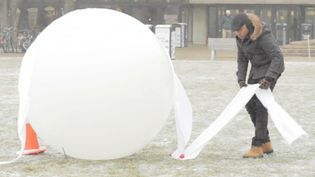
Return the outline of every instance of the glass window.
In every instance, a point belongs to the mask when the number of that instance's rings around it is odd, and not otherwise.
[[[260,17],[263,22],[269,25],[272,23],[272,14],[271,9],[261,9],[260,13]]]
[[[244,13],[251,13],[255,14],[255,10],[251,9],[244,9],[244,11],[243,9]]]
[[[307,7],[305,10],[305,22],[308,23],[315,23],[315,7]]]
[[[209,18],[208,25],[209,25],[208,28],[208,35],[210,38],[214,38],[217,37],[217,27],[216,22],[217,16],[216,12],[217,13],[216,7],[209,7],[209,16],[208,20]]]
[[[286,9],[278,9],[276,12],[276,21],[279,23],[286,23],[288,15],[288,10]]]

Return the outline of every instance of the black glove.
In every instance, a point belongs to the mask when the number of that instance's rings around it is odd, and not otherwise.
[[[239,81],[239,86],[240,88],[248,86],[247,85],[245,81],[244,81]]]
[[[259,88],[263,89],[267,89],[270,88],[271,82],[264,78],[265,79],[260,80],[259,83],[260,84]]]

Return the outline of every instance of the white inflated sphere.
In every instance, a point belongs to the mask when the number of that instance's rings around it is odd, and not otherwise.
[[[158,133],[167,119],[172,108],[174,91],[173,71],[170,60],[166,52],[160,45],[151,31],[139,21],[125,14],[107,9],[85,9],[71,12],[56,20],[45,29],[34,42],[24,56],[21,71],[19,88],[21,96],[28,100],[29,111],[27,117],[37,133],[45,143],[68,155],[76,158],[93,160],[112,159],[119,158],[133,154],[149,143]]]

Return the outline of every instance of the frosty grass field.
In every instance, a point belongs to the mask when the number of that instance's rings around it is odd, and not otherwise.
[[[315,132],[315,62],[286,62],[286,70],[279,80],[274,92],[276,100],[304,129],[310,136],[303,137],[288,145],[275,128],[271,119],[269,123],[271,138],[275,151],[272,155],[268,155],[261,159],[243,159],[242,155],[250,146],[250,140],[254,133],[252,124],[245,110],[240,113],[209,142],[196,160],[181,161],[173,160],[169,155],[176,147],[176,141],[174,115],[171,113],[167,123],[155,139],[139,152],[126,158],[106,161],[89,161],[74,159],[57,152],[50,148],[47,153],[36,156],[28,156],[13,164],[0,166],[0,177],[96,177],[111,176],[115,177],[138,176],[157,177],[190,176],[214,176],[225,177],[229,176],[250,177],[282,176],[310,177],[315,176],[315,142],[314,138]],[[236,83],[235,71],[236,65],[234,61],[173,60],[175,70],[183,84],[193,106],[194,116],[192,140],[198,136],[221,112],[237,92],[239,88]],[[19,148],[19,141],[17,135],[17,121],[18,105],[17,82],[22,57],[0,57],[0,161],[10,160],[16,156],[16,152]],[[40,143],[45,145],[45,141]]]

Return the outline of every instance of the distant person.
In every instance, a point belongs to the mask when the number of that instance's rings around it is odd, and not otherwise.
[[[279,47],[277,44],[275,39],[270,31],[265,28],[259,17],[253,14],[248,14],[242,13],[236,15],[231,22],[231,28],[236,36],[236,41],[238,50],[237,63],[237,77],[238,83],[241,88],[247,86],[247,84],[255,84],[259,83],[261,89],[269,89],[273,90],[277,81],[284,69],[284,63],[283,56]],[[263,157],[264,153],[268,154],[273,152],[272,144],[271,143],[267,126],[268,124],[268,112],[257,97],[253,96],[246,106],[246,109],[250,116],[255,128],[255,136],[253,136],[250,150],[243,155],[244,158],[256,158]],[[251,66],[247,82],[246,79],[249,62],[250,62]]]
[[[226,10],[225,14],[222,19],[222,38],[230,38],[232,37],[231,24],[232,18],[230,10]]]

